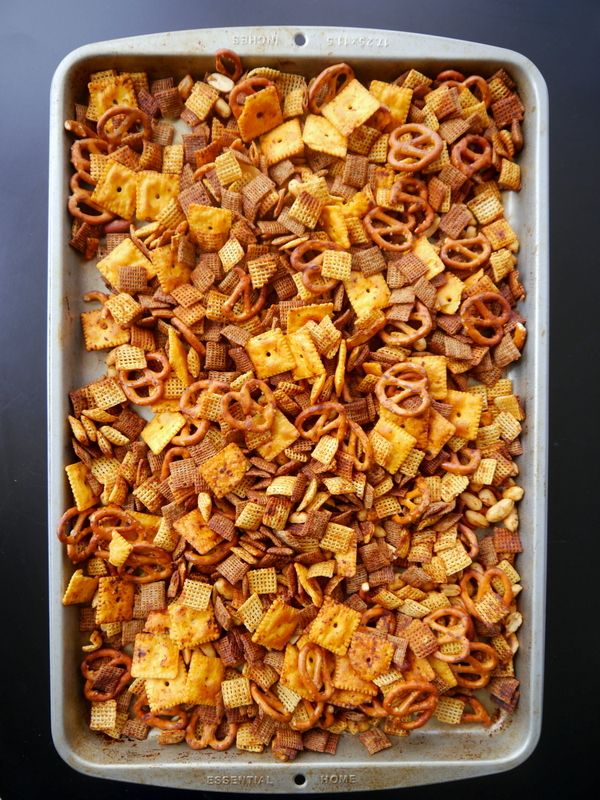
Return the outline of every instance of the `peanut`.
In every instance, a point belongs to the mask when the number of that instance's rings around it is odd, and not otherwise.
[[[505,520],[514,508],[514,501],[508,498],[504,498],[490,507],[486,513],[486,518],[489,522],[493,523]]]

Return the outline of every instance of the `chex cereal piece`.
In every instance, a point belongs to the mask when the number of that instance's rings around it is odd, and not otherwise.
[[[372,728],[358,735],[359,739],[370,755],[372,755],[386,748],[392,747],[392,743],[383,731],[379,728]]]
[[[250,682],[244,677],[234,679],[226,680],[221,683],[221,691],[223,699],[223,703],[226,708],[237,708],[243,706],[248,705],[253,701],[250,692]]]
[[[277,579],[276,570],[271,567],[269,568],[252,570],[247,574],[250,591],[257,594],[267,594],[276,593],[277,589]]]

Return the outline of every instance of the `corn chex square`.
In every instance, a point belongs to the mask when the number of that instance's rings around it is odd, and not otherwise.
[[[277,574],[274,567],[252,570],[247,575],[249,588],[252,593],[258,594],[274,594],[277,590]]]
[[[212,594],[212,587],[210,584],[188,578],[185,579],[182,591],[179,597],[179,602],[184,605],[199,610],[205,610],[209,607]]]
[[[351,275],[352,259],[352,255],[349,251],[331,250],[324,250],[321,271],[322,277],[331,278],[342,281],[350,280]]]
[[[320,543],[320,547],[324,550],[328,550],[337,553],[343,553],[347,551],[354,540],[355,536],[354,529],[337,523],[328,523],[325,533]]]
[[[221,683],[221,691],[223,699],[223,703],[226,708],[236,708],[249,705],[253,702],[250,690],[250,681],[245,677],[240,677],[230,680],[226,680]]]
[[[256,630],[265,614],[263,606],[257,593],[253,592],[247,599],[238,609],[238,614],[247,629],[251,632],[257,631]]]

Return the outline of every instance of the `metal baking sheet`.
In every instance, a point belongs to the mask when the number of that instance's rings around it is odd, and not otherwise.
[[[51,88],[50,127],[48,317],[48,394],[49,588],[52,733],[57,751],[70,766],[88,775],[124,781],[191,789],[222,791],[309,793],[400,788],[484,775],[514,768],[529,756],[537,744],[541,727],[545,612],[548,396],[548,99],[545,81],[532,61],[515,52],[486,45],[405,32],[299,26],[208,29],[165,33],[90,44],[71,52],[56,69]],[[523,359],[510,375],[526,404],[525,453],[519,460],[520,480],[527,492],[520,506],[521,530],[525,548],[517,564],[525,586],[519,602],[524,617],[516,670],[521,682],[521,702],[512,720],[488,730],[431,724],[405,738],[394,737],[394,746],[369,758],[357,740],[343,736],[336,757],[305,752],[293,763],[280,763],[269,753],[193,751],[184,745],[158,748],[152,739],[142,742],[108,742],[88,729],[86,707],[78,678],[78,617],[76,609],[62,607],[61,595],[72,569],[55,537],[56,522],[70,502],[63,466],[72,461],[66,422],[69,390],[101,374],[100,362],[83,350],[79,322],[82,292],[101,285],[95,269],[69,247],[70,221],[66,209],[70,173],[69,137],[64,134],[63,120],[72,116],[73,103],[84,95],[89,72],[107,68],[148,71],[152,76],[200,74],[214,66],[214,52],[223,46],[237,51],[249,67],[265,64],[311,75],[340,60],[351,62],[359,78],[391,80],[409,66],[433,73],[451,67],[489,74],[504,66],[516,80],[526,109],[524,129],[527,144],[520,158],[524,186],[520,193],[507,193],[506,214],[521,239],[519,266],[528,294],[521,307],[528,321],[529,338]]]

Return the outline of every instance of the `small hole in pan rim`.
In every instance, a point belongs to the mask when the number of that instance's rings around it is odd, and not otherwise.
[[[306,43],[306,38],[304,34],[300,32],[299,32],[295,34],[294,39],[294,43],[298,46],[304,46]]]
[[[294,777],[294,783],[299,786],[304,786],[306,783],[306,776],[302,774],[296,774]]]

